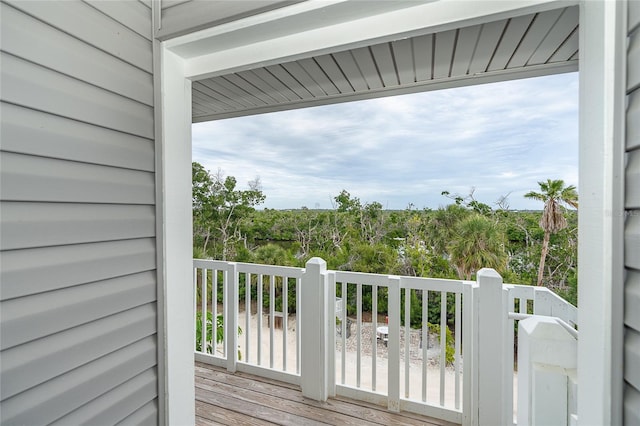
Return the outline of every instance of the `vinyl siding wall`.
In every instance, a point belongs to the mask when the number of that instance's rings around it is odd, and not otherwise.
[[[640,425],[640,419],[640,1],[629,1],[628,17],[629,39],[628,48],[627,89],[626,148],[627,152],[626,189],[625,265],[626,269],[625,312],[625,362],[624,421],[626,425]]]
[[[0,424],[158,424],[157,307],[153,82],[151,9],[146,3],[126,1],[69,1],[53,2],[9,1],[0,3],[1,28],[0,193],[1,210],[0,250]]]

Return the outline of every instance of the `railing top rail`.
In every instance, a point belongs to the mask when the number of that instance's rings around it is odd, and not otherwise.
[[[403,288],[427,291],[441,291],[455,293],[462,293],[464,288],[465,282],[461,280],[445,279],[434,278],[414,277],[402,276],[400,283],[400,287]]]
[[[193,268],[203,268],[221,270],[225,271],[231,268],[231,263],[226,261],[215,260],[207,259],[193,259]]]
[[[392,275],[368,273],[355,272],[351,271],[337,271],[331,270],[327,272],[334,274],[336,282],[344,282],[354,284],[361,284],[383,286],[388,286],[390,278],[396,277]]]
[[[219,260],[193,259],[193,266],[196,268],[203,268],[221,270],[225,271],[230,269],[235,265],[238,272],[278,276],[282,276],[290,278],[301,278],[305,270],[304,268],[282,266],[276,265],[268,265],[248,263],[221,261]]]
[[[238,272],[247,273],[268,275],[277,276],[282,276],[290,278],[301,278],[305,270],[304,268],[293,267],[274,265],[270,265],[247,263],[236,263]]]

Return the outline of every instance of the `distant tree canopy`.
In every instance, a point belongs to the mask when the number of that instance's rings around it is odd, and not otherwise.
[[[548,232],[538,224],[541,216],[540,211],[509,211],[506,197],[491,205],[473,199],[473,188],[468,196],[452,195],[444,190],[444,198],[454,201],[437,209],[415,209],[411,203],[405,210],[385,210],[379,202],[363,203],[345,189],[335,196],[333,208],[328,210],[306,208],[292,210],[254,209],[266,200],[258,179],[248,183],[247,189],[239,189],[234,176],[223,176],[222,171],[212,174],[197,163],[193,163],[193,181],[194,257],[303,267],[308,259],[315,256],[324,257],[330,269],[429,277],[473,279],[481,267],[492,267],[502,275],[505,282],[534,285],[538,283],[541,257],[544,253],[544,284],[576,304],[577,272],[577,213],[573,210],[561,210],[567,226],[556,228],[556,232]]]

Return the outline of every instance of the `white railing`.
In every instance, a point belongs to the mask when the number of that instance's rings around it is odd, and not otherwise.
[[[523,423],[515,420],[518,416],[518,402],[528,400],[527,396],[522,394],[530,391],[522,387],[528,383],[518,380],[518,386],[514,386],[514,377],[519,378],[519,371],[515,369],[514,358],[515,348],[514,343],[518,341],[518,357],[522,355],[520,351],[521,347],[518,339],[520,335],[516,331],[519,321],[535,316],[542,317],[553,317],[558,325],[562,326],[577,340],[578,333],[576,329],[578,312],[577,308],[560,297],[547,288],[521,285],[503,285],[503,291],[506,295],[507,302],[505,308],[507,319],[505,327],[504,341],[507,348],[513,347],[514,351],[506,351],[507,357],[505,364],[505,384],[507,395],[506,405],[514,408],[510,410],[505,408],[513,416],[506,420],[506,424]],[[522,365],[519,361],[517,365]],[[511,423],[507,421],[513,419]]]
[[[388,406],[390,410],[406,410],[460,423],[462,419],[463,370],[463,348],[469,348],[462,341],[464,330],[470,329],[471,310],[462,311],[462,303],[470,303],[472,283],[455,280],[392,276],[340,271],[330,271],[329,276],[330,292],[345,301],[345,296],[352,296],[344,305],[355,306],[354,337],[347,340],[349,321],[340,321],[341,330],[338,334],[335,356],[335,394],[374,401]],[[388,323],[378,323],[378,303],[387,306]],[[434,326],[428,322],[429,312],[435,308],[440,311]],[[416,324],[411,324],[412,309],[417,309],[421,320]],[[363,321],[363,307],[370,311],[371,321]],[[351,352],[346,350],[350,343],[356,348]],[[448,362],[447,353],[451,351],[453,360]],[[368,296],[365,304],[363,294]]]
[[[207,260],[194,260],[194,279],[196,292],[207,297],[200,297],[199,306],[195,297],[195,312],[212,312],[211,332],[207,334],[207,315],[199,314],[200,326],[196,325],[196,331],[200,328],[200,342],[207,342],[199,348],[196,342],[196,360],[225,367],[230,371],[238,370],[258,374],[294,384],[300,384],[300,331],[296,319],[290,320],[289,305],[300,306],[300,282],[305,269]],[[214,343],[219,330],[217,320],[220,315],[222,320],[222,340]],[[282,301],[276,309],[276,300]],[[294,300],[290,302],[290,294]]]
[[[196,297],[195,312],[210,312],[210,333],[207,329],[208,315],[199,314],[199,336],[195,354],[196,360],[300,385],[305,396],[324,401],[330,396],[341,395],[387,405],[393,411],[410,411],[461,424],[512,424],[517,408],[513,401],[527,401],[526,389],[514,390],[514,322],[533,315],[559,318],[572,331],[577,321],[577,309],[545,288],[502,284],[502,278],[490,268],[479,271],[475,282],[397,276],[326,270],[326,264],[321,258],[309,260],[306,269],[194,259],[194,290],[207,297]],[[386,312],[386,319],[379,319],[378,305]],[[411,325],[412,310],[419,312]]]

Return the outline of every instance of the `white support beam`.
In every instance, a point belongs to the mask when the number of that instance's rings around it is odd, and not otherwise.
[[[156,84],[156,117],[156,121],[162,125],[156,128],[156,146],[158,223],[161,230],[156,244],[161,257],[158,266],[159,281],[163,283],[159,316],[163,318],[162,330],[159,334],[163,340],[157,343],[162,346],[158,375],[163,375],[161,382],[165,388],[160,394],[164,396],[164,417],[160,420],[160,424],[175,425],[195,424],[194,359],[194,294],[191,290],[193,277],[191,199],[191,82],[184,77],[184,60],[159,46],[159,62],[156,66],[156,75],[161,75],[161,84]]]
[[[578,270],[580,314],[578,320],[580,335],[578,346],[578,423],[583,424],[622,424],[623,320],[623,291],[624,161],[625,94],[626,2],[584,0],[580,6],[580,94],[579,117],[580,146],[579,151],[580,188]]]
[[[352,48],[361,47],[377,43],[489,22],[510,17],[575,5],[578,1],[540,0],[500,1],[476,1],[440,0],[407,7],[406,2],[397,2],[397,10],[388,10],[372,16],[365,16],[366,7],[361,0],[356,2],[363,12],[363,17],[355,17],[345,22],[343,7],[328,7],[306,10],[297,5],[272,12],[273,20],[265,23],[265,16],[250,17],[240,23],[229,24],[228,32],[237,32],[232,48],[220,50],[220,44],[230,43],[227,34],[219,28],[215,34],[203,32],[170,41],[172,51],[190,58],[187,68],[187,77],[195,80],[282,62]],[[283,16],[287,13],[291,13],[286,19],[299,18],[305,22],[307,30],[301,30],[299,21],[288,34],[283,31]],[[253,23],[260,26],[261,36],[257,41],[251,29]],[[243,31],[236,30],[241,24]]]

